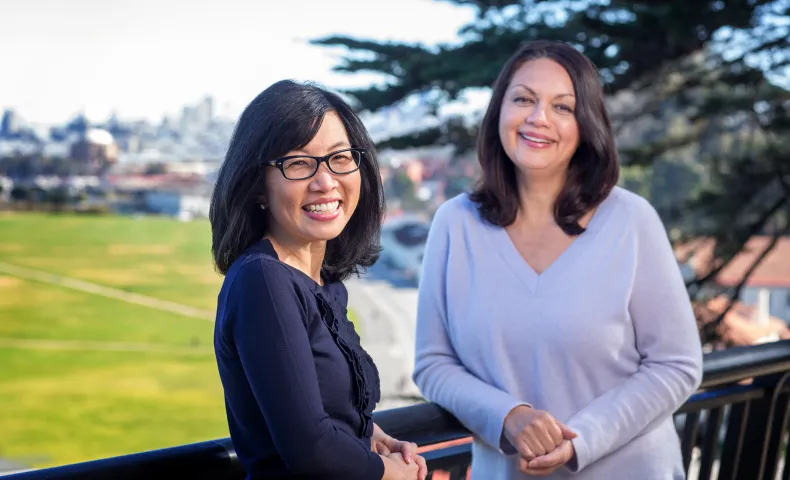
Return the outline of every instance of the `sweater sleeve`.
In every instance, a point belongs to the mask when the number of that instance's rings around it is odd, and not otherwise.
[[[343,479],[378,480],[383,477],[384,466],[381,458],[364,445],[361,441],[335,426],[324,410],[310,343],[305,324],[306,312],[297,292],[291,272],[282,266],[263,260],[256,260],[242,267],[231,289],[231,301],[236,308],[231,327],[232,336],[249,385],[264,417],[277,450],[291,472],[300,476]]]
[[[476,377],[459,361],[448,334],[447,291],[450,238],[450,222],[455,213],[446,204],[437,211],[430,230],[423,259],[423,270],[419,286],[415,358],[414,381],[426,399],[436,403],[450,412],[475,435],[504,454],[515,454],[515,450],[504,438],[502,433],[505,417],[516,406],[528,404]],[[463,261],[454,257],[453,262]]]
[[[681,406],[700,385],[702,374],[702,349],[689,297],[664,227],[655,209],[645,199],[638,199],[632,215],[635,232],[635,267],[631,294],[628,305],[641,362],[636,372],[620,386],[597,398],[572,417],[566,424],[579,434],[572,442],[576,452],[575,459],[566,466],[574,473],[625,445],[655,422],[663,421]]]

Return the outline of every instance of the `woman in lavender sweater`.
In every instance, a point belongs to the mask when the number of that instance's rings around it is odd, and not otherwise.
[[[661,219],[646,200],[617,186],[618,158],[596,68],[588,59],[567,44],[537,41],[523,47],[507,62],[496,81],[477,143],[483,178],[473,193],[452,198],[438,210],[429,236],[420,288],[414,379],[425,397],[452,412],[474,435],[472,478],[505,480],[540,476],[552,478],[661,480],[686,478],[671,414],[700,386],[702,351],[689,299]]]

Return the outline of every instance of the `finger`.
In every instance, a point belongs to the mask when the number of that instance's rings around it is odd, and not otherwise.
[[[528,468],[534,469],[538,469],[547,468],[555,466],[560,465],[564,462],[563,454],[562,450],[558,448],[551,452],[545,455],[536,458],[532,460],[528,463]]]
[[[378,442],[377,441],[376,449],[377,453],[381,455],[389,456],[392,453],[386,445],[382,443]]]
[[[416,443],[410,442],[406,442],[404,450],[407,453],[403,456],[406,458],[407,463],[414,461],[417,454],[418,447]]]
[[[572,430],[567,426],[559,422],[557,422],[558,425],[562,433],[563,438],[567,440],[575,439],[578,435],[577,433]]]
[[[564,438],[562,427],[563,425],[557,421],[553,421],[547,428],[547,432],[550,437],[552,442],[555,447],[561,443]]]
[[[423,457],[421,456],[416,456],[416,463],[417,463],[419,467],[418,476],[420,480],[424,480],[427,476],[428,472],[427,463]]]
[[[545,448],[542,441],[535,434],[531,434],[525,438],[528,446],[532,452],[536,457],[539,456],[544,455],[550,451]]]
[[[412,463],[417,452],[417,444],[410,442],[399,441],[396,445],[396,449],[401,452],[405,462],[408,464]]]
[[[529,476],[535,476],[539,477],[548,476],[556,470],[552,468],[546,469],[533,469],[527,468],[520,470],[525,474]]]
[[[519,462],[519,470],[527,475],[536,476],[543,476],[547,475],[551,473],[555,470],[554,468],[542,469],[537,469],[529,468],[528,463],[525,459],[521,458]]]
[[[543,448],[543,452],[544,454],[548,453],[552,451],[560,444],[562,439],[558,442],[555,443],[553,438],[548,428],[542,429],[536,432],[536,438],[540,443]],[[552,421],[552,426],[555,425]]]
[[[525,442],[521,441],[523,442],[519,442],[519,448],[517,449],[521,457],[522,457],[529,461],[537,457],[537,456],[529,447]]]

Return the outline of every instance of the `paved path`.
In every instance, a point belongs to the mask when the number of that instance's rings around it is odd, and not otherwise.
[[[0,262],[0,272],[20,278],[55,285],[119,300],[134,304],[191,317],[214,321],[215,317],[214,312],[130,292],[85,281],[58,275],[51,273],[14,265],[8,263]]]
[[[345,282],[349,295],[349,307],[355,311],[361,323],[363,345],[373,358],[380,372],[383,401],[377,406],[378,410],[397,407],[415,403],[419,393],[411,378],[414,355],[414,331],[416,323],[416,288],[395,288],[385,281],[352,278]]]
[[[0,477],[29,470],[29,468],[15,462],[4,460],[0,458]]]

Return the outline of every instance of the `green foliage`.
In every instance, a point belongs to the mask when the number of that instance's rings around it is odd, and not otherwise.
[[[612,0],[445,0],[450,3],[477,9],[476,20],[460,29],[458,44],[430,46],[375,42],[342,36],[315,39],[314,44],[347,49],[336,70],[351,74],[364,71],[381,74],[381,84],[347,91],[361,110],[373,111],[398,104],[416,94],[430,99],[433,115],[469,89],[490,87],[507,58],[525,41],[542,38],[572,43],[598,66],[604,88],[611,98],[610,114],[617,133],[625,173],[622,182],[659,204],[668,227],[681,227],[681,239],[713,235],[719,246],[711,272],[690,285],[694,293],[742,249],[747,238],[756,234],[782,235],[787,229],[790,207],[790,97],[787,87],[790,70],[790,3],[786,0],[762,0],[657,2]],[[429,145],[455,145],[457,155],[474,148],[475,131],[456,117],[439,119],[440,126],[382,141],[388,148],[405,148]]]

